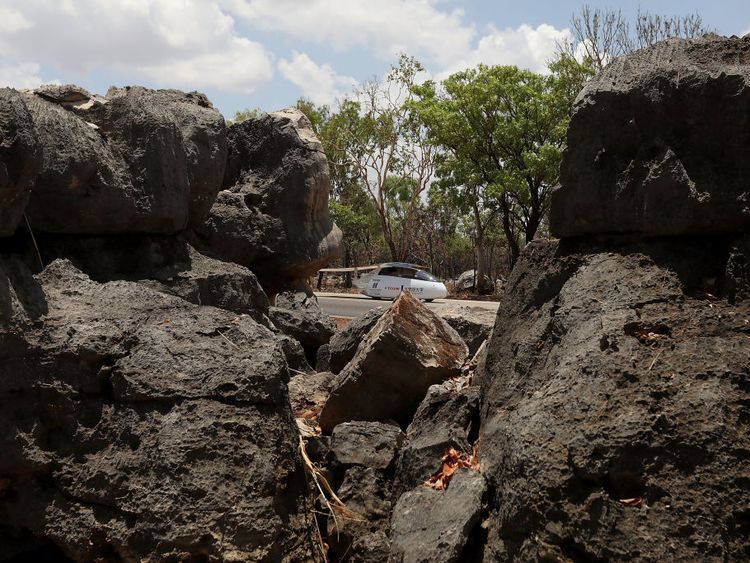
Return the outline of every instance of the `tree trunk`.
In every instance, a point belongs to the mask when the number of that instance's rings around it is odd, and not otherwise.
[[[508,244],[509,254],[508,252],[509,266],[509,270],[511,270],[517,261],[520,254],[520,249],[512,225],[512,219],[510,211],[510,205],[506,195],[503,195],[501,202],[501,210],[503,229]]]

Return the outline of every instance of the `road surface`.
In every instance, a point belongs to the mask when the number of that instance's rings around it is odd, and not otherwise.
[[[375,300],[363,295],[353,294],[325,293],[316,292],[320,307],[331,316],[354,318],[377,306],[390,306],[391,300]],[[498,308],[498,302],[438,299],[430,303],[425,303],[426,306],[434,310],[438,310],[447,306],[466,306],[479,307],[494,311]]]

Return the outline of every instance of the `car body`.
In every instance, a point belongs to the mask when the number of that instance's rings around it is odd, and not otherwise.
[[[375,299],[394,299],[404,290],[412,293],[415,297],[427,301],[446,297],[448,293],[445,285],[429,273],[415,265],[406,263],[394,262],[381,264],[372,274],[366,278],[360,286],[361,293]]]

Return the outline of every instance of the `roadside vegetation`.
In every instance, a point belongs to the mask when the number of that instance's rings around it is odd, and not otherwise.
[[[466,270],[476,270],[476,280],[504,278],[512,268],[525,244],[547,233],[547,216],[550,194],[557,182],[570,111],[574,100],[586,81],[613,59],[670,37],[695,37],[709,32],[699,15],[663,16],[639,11],[632,23],[618,11],[585,6],[570,19],[571,39],[560,45],[546,73],[540,74],[512,66],[479,66],[457,72],[441,80],[431,80],[418,60],[403,54],[382,79],[374,79],[361,84],[332,107],[301,99],[295,105],[308,116],[324,146],[329,161],[332,181],[331,212],[345,236],[341,267],[360,266],[385,261],[402,261],[425,265],[438,277],[451,280]],[[261,110],[256,108],[236,113],[234,123],[257,115]],[[492,284],[478,284],[477,291],[492,292]]]

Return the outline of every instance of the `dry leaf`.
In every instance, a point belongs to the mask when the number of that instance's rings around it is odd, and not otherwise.
[[[644,499],[641,497],[635,497],[633,498],[619,499],[619,502],[625,506],[636,507],[641,507]]]
[[[442,458],[442,464],[440,470],[423,483],[426,486],[439,490],[445,490],[449,484],[454,473],[460,468],[468,468],[479,472],[479,465],[477,448],[475,446],[471,454],[462,453],[452,447],[445,452]]]

